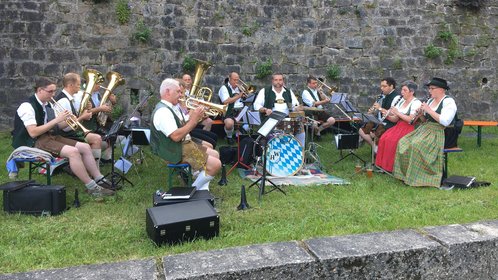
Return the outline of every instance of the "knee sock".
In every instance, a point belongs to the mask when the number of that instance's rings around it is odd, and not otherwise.
[[[101,159],[108,160],[112,159],[111,158],[112,148],[107,142],[103,141],[101,146],[102,150],[101,155]]]
[[[192,185],[192,186],[196,187],[197,190],[209,190],[209,182],[215,177],[206,174],[205,171],[202,171]]]
[[[227,138],[232,138],[232,136],[234,131],[233,127],[231,130],[227,130],[226,127],[224,130],[226,134]]]
[[[91,189],[96,187],[97,185],[97,183],[93,180],[92,179],[89,183],[85,184],[85,186],[87,189]]]
[[[101,156],[101,149],[92,149],[92,153],[95,159],[97,166],[98,167],[99,167],[99,163]]]

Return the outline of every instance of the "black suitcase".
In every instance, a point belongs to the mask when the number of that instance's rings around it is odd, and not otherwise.
[[[153,196],[153,207],[180,203],[201,200],[207,200],[213,207],[214,205],[214,196],[207,190],[196,190],[190,199],[163,199],[158,195],[154,193]]]
[[[37,215],[57,215],[62,213],[66,208],[66,191],[64,186],[52,185],[42,185],[33,183],[16,190],[4,190],[3,195],[3,201],[4,211],[11,213],[19,213]]]
[[[171,244],[180,243],[186,241],[191,241],[201,237],[207,239],[217,236],[219,233],[219,216],[211,204],[206,200],[199,200],[148,208],[146,211],[146,230],[149,238],[158,245],[165,243]]]

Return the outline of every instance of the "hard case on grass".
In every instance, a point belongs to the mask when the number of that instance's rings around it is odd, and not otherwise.
[[[11,213],[19,213],[37,215],[57,215],[66,210],[66,191],[64,186],[52,185],[43,185],[32,183],[20,189],[14,190],[5,190],[3,193],[3,201],[4,211]]]
[[[214,196],[207,190],[196,190],[190,199],[164,199],[160,196],[154,193],[153,196],[153,207],[180,203],[187,202],[191,201],[206,200],[213,206],[214,206]]]
[[[219,216],[211,204],[206,200],[199,200],[148,208],[146,211],[146,230],[149,237],[158,245],[165,243],[171,244],[180,243],[186,241],[191,241],[195,239],[202,238],[208,239],[219,235]]]

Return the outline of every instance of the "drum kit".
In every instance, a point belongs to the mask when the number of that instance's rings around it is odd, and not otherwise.
[[[266,147],[266,172],[272,176],[281,177],[294,176],[302,169],[305,163],[314,162],[321,168],[318,155],[316,153],[317,144],[313,142],[313,126],[316,121],[311,118],[305,116],[304,112],[290,112],[289,117],[281,120],[272,133],[268,135]],[[310,139],[307,143],[307,150],[294,135],[304,132],[310,135]],[[261,155],[261,147],[254,145],[253,155],[257,158],[256,165],[261,166],[263,160],[259,160],[258,155]],[[315,111],[324,110],[315,108]]]

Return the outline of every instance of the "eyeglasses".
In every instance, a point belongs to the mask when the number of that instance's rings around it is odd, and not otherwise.
[[[48,93],[53,94],[57,91],[55,89],[53,90],[47,90],[44,88],[41,89]]]

